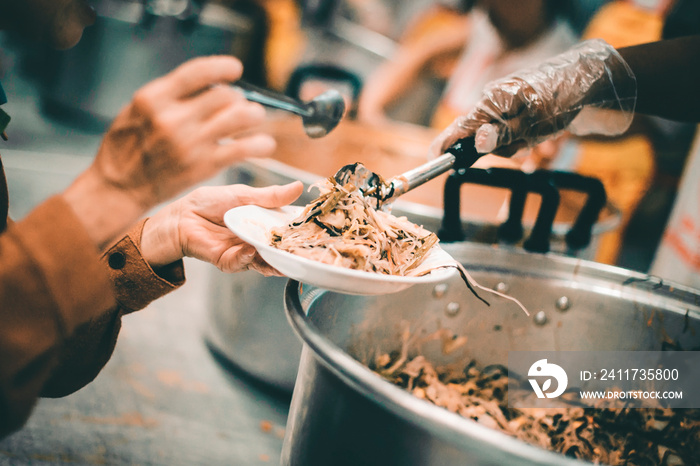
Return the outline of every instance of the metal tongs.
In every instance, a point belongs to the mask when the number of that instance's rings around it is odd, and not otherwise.
[[[319,95],[308,102],[304,102],[274,91],[258,87],[239,79],[233,86],[243,93],[246,99],[259,103],[263,105],[296,114],[301,116],[304,129],[307,135],[312,138],[317,138],[325,136],[338,125],[345,112],[345,102],[342,96],[337,90],[331,89]]]
[[[442,155],[424,164],[386,181],[379,175],[369,170],[361,163],[348,164],[340,168],[333,177],[341,186],[351,182],[360,190],[364,197],[376,199],[377,209],[392,202],[400,196],[453,168],[464,169],[471,167],[482,155],[476,151],[473,137],[458,140]]]

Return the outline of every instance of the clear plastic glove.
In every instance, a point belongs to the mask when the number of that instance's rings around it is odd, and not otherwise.
[[[482,99],[468,115],[457,118],[432,144],[431,151],[434,156],[442,153],[458,140],[467,137],[474,136],[477,150],[481,153],[492,153],[509,157],[524,146],[533,146],[566,130],[577,135],[597,134],[604,135],[619,135],[628,129],[633,117],[636,100],[636,80],[630,68],[614,48],[602,40],[596,39],[583,42],[563,53],[532,68],[525,69],[486,85]]]
[[[147,220],[144,226],[140,246],[144,259],[154,268],[166,265],[187,256],[211,263],[224,272],[235,272],[245,270],[255,270],[264,275],[281,275],[261,259],[253,246],[243,242],[228,229],[224,223],[223,216],[229,209],[244,205],[256,205],[268,208],[282,207],[296,200],[303,191],[302,182],[295,182],[286,185],[257,188],[244,185],[233,185],[213,187],[201,187],[180,199],[164,207]]]

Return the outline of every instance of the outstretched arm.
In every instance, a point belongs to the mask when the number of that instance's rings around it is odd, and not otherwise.
[[[698,89],[700,85],[700,36],[689,36],[680,38],[639,45],[619,49],[619,53],[629,66],[637,79],[637,104],[636,111],[639,113],[655,115],[670,119],[686,121],[700,121],[700,93]]]
[[[477,148],[482,153],[491,152],[508,157],[524,146],[532,146],[565,130],[578,135],[596,134],[617,135],[627,130],[635,112],[656,115],[677,120],[700,121],[700,98],[695,90],[700,79],[700,36],[689,36],[616,50],[601,40],[587,41],[552,59],[491,83],[484,91],[484,96],[471,113],[457,118],[433,143],[433,153],[446,148],[461,138],[475,136]]]
[[[469,32],[469,18],[465,17],[461,20],[448,24],[425,36],[401,46],[393,58],[379,66],[375,72],[370,76],[364,85],[358,106],[358,119],[371,123],[380,123],[386,120],[386,111],[392,104],[409,91],[411,87],[426,69],[436,60],[458,53],[465,46]]]

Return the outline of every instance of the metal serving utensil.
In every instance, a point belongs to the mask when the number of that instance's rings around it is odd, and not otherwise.
[[[326,135],[337,126],[345,112],[345,102],[342,96],[338,91],[331,89],[321,94],[310,101],[305,102],[292,98],[281,93],[258,87],[239,79],[233,86],[243,93],[247,99],[269,107],[287,111],[301,116],[305,132],[310,138],[319,138]]]
[[[459,140],[442,155],[426,163],[384,182],[382,177],[368,169],[361,163],[348,164],[340,168],[333,177],[341,185],[351,182],[358,187],[364,196],[376,199],[377,203],[377,208],[390,203],[400,196],[449,170],[454,167],[465,169],[471,167],[483,154],[478,153],[474,146],[474,137]]]

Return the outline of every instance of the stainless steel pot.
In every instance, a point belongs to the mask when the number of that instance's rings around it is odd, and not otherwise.
[[[566,457],[531,446],[417,398],[373,373],[364,363],[371,351],[390,352],[401,348],[401,329],[410,324],[411,332],[431,332],[443,327],[467,337],[466,352],[482,365],[507,363],[508,350],[659,350],[669,340],[683,348],[696,348],[700,343],[700,295],[694,290],[660,283],[658,279],[618,268],[554,255],[529,254],[482,245],[466,244],[445,247],[485,286],[501,289],[520,300],[535,316],[528,317],[510,301],[491,299],[488,308],[467,291],[459,278],[434,286],[417,286],[398,294],[375,297],[347,296],[305,286],[300,293],[299,284],[290,280],[284,293],[287,316],[304,344],[287,426],[282,457],[283,465],[441,465],[464,464],[487,465],[551,465],[582,464]],[[422,354],[435,364],[466,361],[464,353],[442,354],[438,343],[434,348],[424,347]]]

